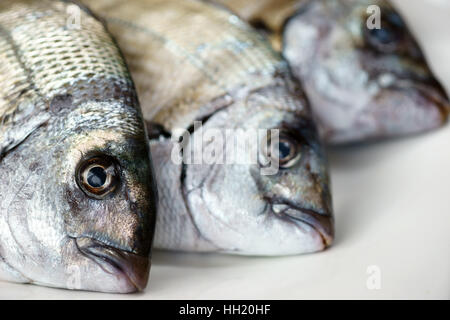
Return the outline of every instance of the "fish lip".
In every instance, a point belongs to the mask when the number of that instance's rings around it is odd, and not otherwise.
[[[430,103],[435,105],[439,110],[441,114],[444,121],[447,121],[450,111],[450,101],[448,96],[444,88],[439,84],[438,88],[436,84],[420,84],[415,86],[415,87],[425,99],[429,101]]]
[[[439,111],[441,115],[444,123],[448,119],[450,111],[450,100],[449,96],[444,88],[437,80],[433,79],[428,81],[412,80],[412,81],[407,79],[399,78],[396,83],[386,87],[386,89],[391,90],[417,90],[422,97],[432,105],[434,105]]]
[[[273,203],[272,206],[272,212],[276,215],[281,218],[286,218],[297,223],[300,222],[309,226],[314,229],[321,238],[323,243],[324,249],[331,246],[333,242],[334,238],[334,220],[332,214],[322,214],[315,210],[302,207],[288,203]],[[279,213],[274,212],[273,205],[284,205],[287,207]]]
[[[122,250],[108,245],[100,241],[91,238],[83,237],[75,239],[78,249],[85,255],[97,263],[105,272],[123,277],[123,278],[135,289],[129,292],[143,291],[146,287],[148,282],[150,266],[151,264],[149,258],[127,251]],[[113,272],[107,270],[113,268]]]

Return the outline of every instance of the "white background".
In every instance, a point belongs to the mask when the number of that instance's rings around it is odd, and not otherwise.
[[[323,253],[292,257],[272,258],[255,258],[213,255],[155,252],[149,286],[143,294],[117,295],[62,290],[0,282],[0,298],[39,299],[219,299],[280,299],[321,298],[342,299],[353,298],[368,299],[431,298],[450,299],[450,125],[443,129],[416,137],[370,145],[330,151],[330,158],[336,219],[336,241],[333,247]],[[450,0],[398,0],[395,1],[423,46],[433,68],[450,92]],[[369,290],[366,285],[368,277],[367,268],[372,265],[378,266],[381,271],[381,290]]]

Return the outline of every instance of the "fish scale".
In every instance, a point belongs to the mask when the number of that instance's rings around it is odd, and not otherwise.
[[[119,51],[112,40],[106,36],[103,26],[99,24],[92,17],[86,16],[81,25],[82,32],[73,33],[66,25],[68,17],[65,13],[65,6],[61,3],[56,2],[53,5],[58,15],[53,14],[43,19],[43,17],[35,18],[36,14],[48,4],[45,2],[37,4],[12,9],[18,11],[17,14],[29,18],[19,19],[5,14],[1,16],[3,28],[7,28],[14,43],[21,62],[33,80],[34,86],[43,96],[50,97],[56,94],[62,94],[69,93],[67,86],[72,85],[77,81],[84,81],[95,84],[93,77],[109,77],[124,84],[130,84],[129,75],[122,60],[118,59],[114,60],[110,59],[111,56],[119,55]]]
[[[92,97],[107,96],[122,99],[130,106],[134,106],[136,98],[132,92],[132,84],[126,67],[121,59],[109,59],[120,54],[115,44],[104,31],[104,27],[87,14],[80,25],[82,32],[73,33],[67,25],[66,5],[59,2],[52,3],[52,10],[48,10],[49,3],[32,1],[25,4],[21,3],[12,4],[13,15],[8,11],[0,14],[4,36],[0,39],[6,48],[5,54],[1,68],[4,74],[11,74],[11,77],[1,77],[0,86],[3,90],[8,91],[13,87],[13,92],[2,94],[2,98],[8,100],[0,106],[0,113],[3,125],[0,129],[0,136],[7,134],[9,127],[16,124],[15,118],[21,119],[20,113],[12,119],[11,115],[17,112],[22,104],[40,104],[44,110],[49,107],[48,102],[53,96],[71,94],[74,99],[74,103],[79,103]],[[2,8],[9,6],[9,2],[2,2]]]
[[[218,10],[214,6],[208,7],[199,2],[189,1],[185,3],[181,1],[153,1],[140,3],[143,11],[135,12],[124,2],[83,1],[94,11],[103,17],[112,33],[117,33],[123,29],[130,30],[130,40],[127,34],[116,38],[119,44],[127,53],[132,50],[134,59],[128,59],[134,78],[140,79],[145,77],[147,82],[157,82],[158,70],[135,69],[134,65],[144,60],[164,60],[165,56],[174,57],[169,64],[176,64],[176,69],[187,69],[192,71],[181,73],[195,77],[193,81],[199,81],[199,87],[189,91],[177,89],[180,93],[169,101],[164,101],[164,95],[160,93],[172,89],[154,87],[155,94],[151,94],[140,85],[140,81],[136,81],[138,93],[141,99],[145,114],[152,114],[152,119],[146,119],[162,123],[167,130],[189,126],[195,114],[194,110],[199,110],[198,114],[208,112],[201,108],[215,98],[227,95],[244,87],[250,91],[271,84],[273,73],[287,73],[287,65],[270,47],[266,41],[249,26],[236,17],[223,10]],[[191,37],[197,32],[201,32],[202,37]],[[167,62],[168,76],[171,76],[171,68]],[[186,28],[180,23],[189,23],[190,27]],[[219,23],[211,24],[211,19],[215,19]],[[146,39],[144,43],[138,41],[141,37]],[[177,10],[181,5],[184,10]],[[189,101],[196,101],[194,105]],[[114,11],[108,9],[114,7]],[[247,86],[251,83],[252,87]]]

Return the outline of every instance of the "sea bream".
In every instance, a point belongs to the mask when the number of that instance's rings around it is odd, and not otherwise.
[[[148,130],[160,197],[154,247],[162,249],[256,255],[284,255],[320,251],[331,245],[334,233],[330,191],[325,154],[319,141],[309,106],[301,89],[292,78],[286,63],[262,36],[246,23],[228,11],[206,2],[189,0],[109,1],[82,1],[106,21],[109,30],[115,37],[125,56],[136,84]],[[238,129],[251,129],[277,133],[279,142],[269,157],[279,163],[279,170],[268,175],[262,172],[266,164],[264,148],[258,148],[258,162],[251,162],[251,149],[242,147],[236,150],[240,158],[248,161],[226,163],[199,161],[177,163],[177,132],[185,130],[189,136],[182,154],[199,151],[202,156],[208,153],[193,141],[202,141],[218,153],[225,154],[231,140],[222,141],[216,136],[207,138],[201,132],[216,132],[233,131]]]
[[[314,113],[321,137],[329,144],[344,144],[383,139],[428,131],[444,125],[447,121],[450,105],[447,94],[430,69],[422,51],[403,18],[387,0],[256,0],[252,1],[234,0],[214,0],[229,7],[270,37],[274,47],[279,49],[289,63],[295,77],[301,81]]]
[[[132,80],[119,50],[103,25],[85,9],[66,1],[2,0],[0,4],[0,279],[63,288],[125,293],[144,289],[147,283],[150,265],[149,257],[154,230],[156,207],[156,189],[154,184],[145,127]]]

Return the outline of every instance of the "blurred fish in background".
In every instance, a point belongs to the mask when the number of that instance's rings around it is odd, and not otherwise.
[[[450,108],[448,96],[430,69],[420,47],[402,17],[388,1],[382,0],[280,0],[245,1],[237,0],[216,0],[234,11],[270,37],[274,48],[280,50],[290,66],[294,75],[302,84],[307,96],[311,103],[321,136],[327,144],[348,144],[390,138],[423,132],[438,128],[446,124]],[[371,21],[379,12],[380,28],[371,28]]]

